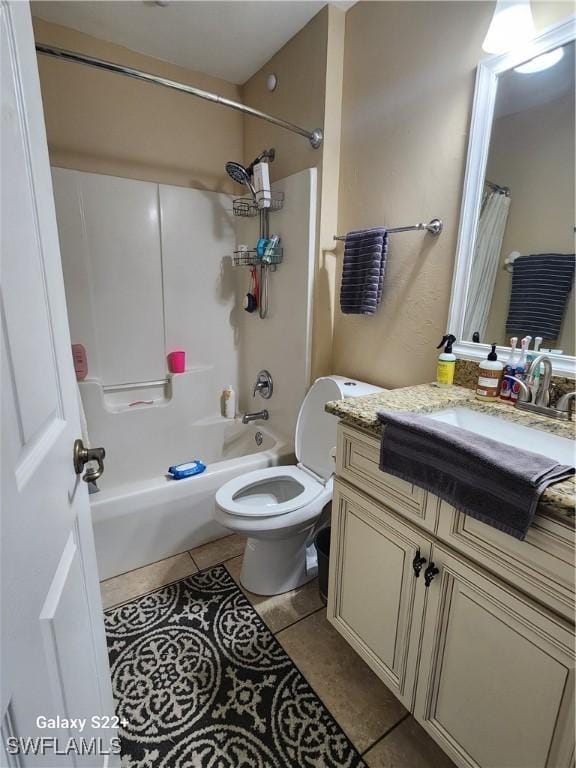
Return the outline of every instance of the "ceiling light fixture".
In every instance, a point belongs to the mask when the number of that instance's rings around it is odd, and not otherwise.
[[[535,31],[530,4],[530,0],[497,0],[496,6],[492,20],[482,46],[485,52],[495,54],[504,53],[510,51],[519,45],[528,41],[534,36]]]
[[[514,71],[523,74],[530,74],[546,70],[558,63],[564,57],[564,48],[561,47],[542,54],[514,68]]]

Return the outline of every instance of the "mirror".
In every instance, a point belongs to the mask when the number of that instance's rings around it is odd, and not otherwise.
[[[574,365],[575,347],[574,233],[575,195],[575,66],[574,19],[540,36],[521,52],[488,58],[479,65],[469,147],[449,328],[457,337],[467,356],[484,358],[489,343],[496,343],[504,355],[511,336],[541,338],[541,349],[552,353],[558,370],[567,370]]]

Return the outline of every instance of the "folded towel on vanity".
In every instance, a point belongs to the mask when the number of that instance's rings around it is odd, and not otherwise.
[[[575,469],[538,454],[498,442],[461,428],[428,419],[419,414],[382,412],[377,416],[384,425],[381,447],[380,466],[381,470],[419,486],[438,496],[459,510],[518,539],[523,540],[534,517],[540,496],[550,484],[564,480],[575,473]]]
[[[384,228],[351,231],[346,235],[340,294],[340,305],[342,313],[351,314],[374,314],[381,300],[383,282],[387,253],[387,232]]]
[[[537,254],[517,257],[514,261],[511,291],[506,327],[507,333],[520,333],[541,336],[545,339],[555,340],[559,337],[569,295],[573,284],[576,260],[574,254]]]

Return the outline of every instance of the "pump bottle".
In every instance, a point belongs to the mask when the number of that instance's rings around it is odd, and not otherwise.
[[[476,390],[476,399],[487,401],[495,401],[498,395],[504,364],[497,360],[496,347],[495,343],[491,345],[491,351],[488,355],[487,359],[481,362],[479,366],[479,373]]]
[[[441,387],[447,387],[453,384],[455,369],[456,357],[452,351],[452,346],[456,339],[455,335],[449,334],[443,337],[437,348],[438,350],[445,344],[444,349],[438,357],[437,370],[437,385]]]

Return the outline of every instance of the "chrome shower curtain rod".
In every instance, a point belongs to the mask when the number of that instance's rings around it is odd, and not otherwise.
[[[179,91],[241,112],[266,121],[307,138],[314,149],[320,148],[323,140],[323,133],[321,129],[316,129],[311,132],[294,124],[256,109],[207,91],[182,83],[94,57],[45,44],[37,43],[35,48],[38,53],[58,59],[73,62],[116,73]]]

